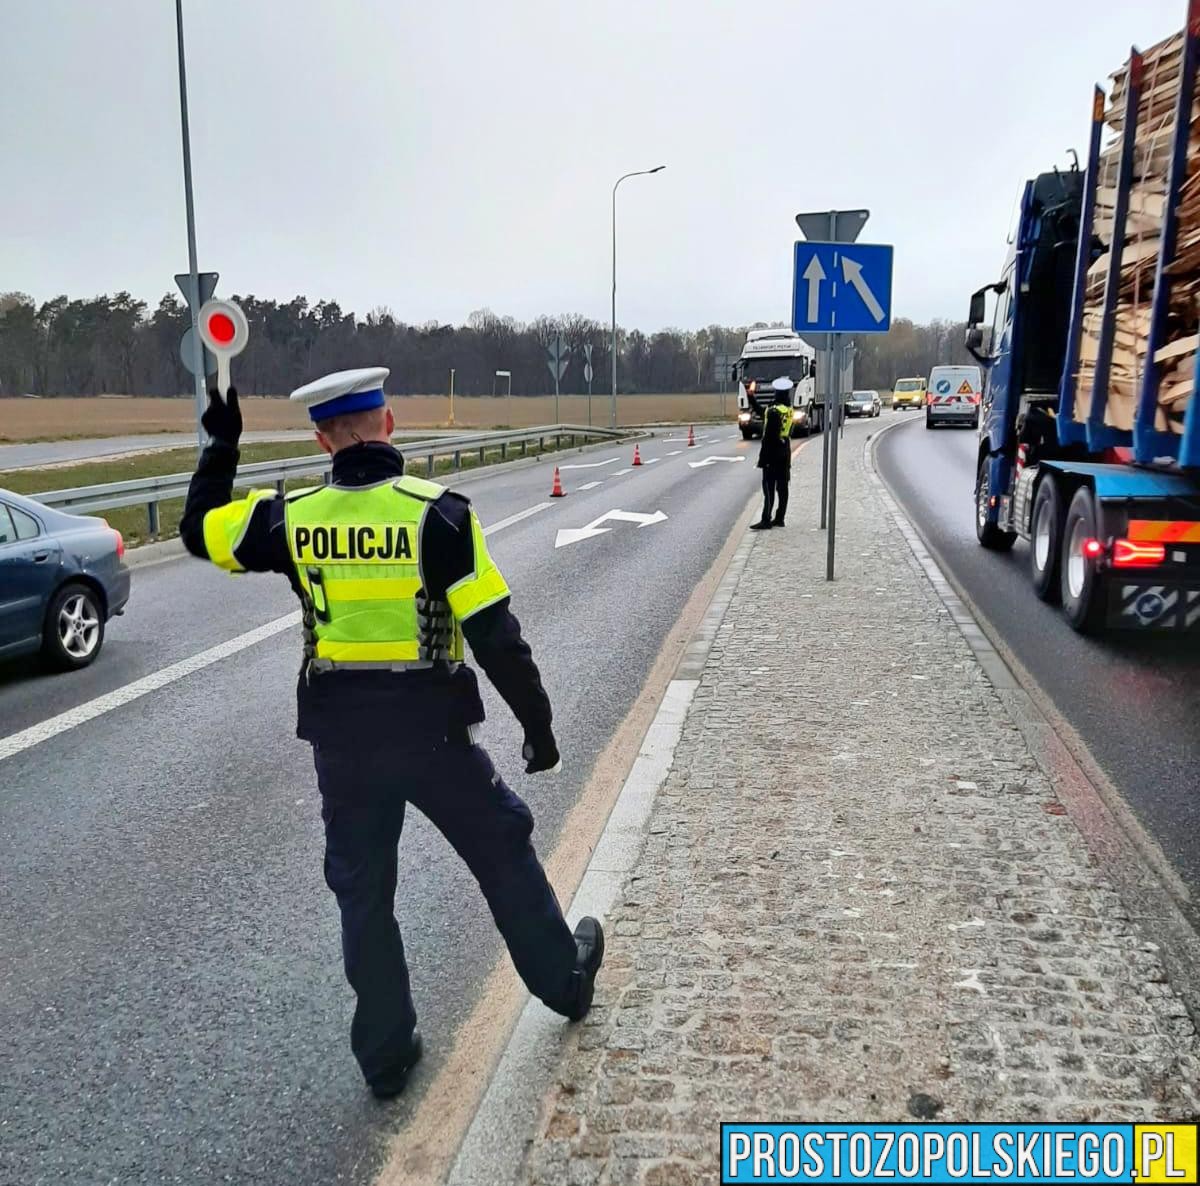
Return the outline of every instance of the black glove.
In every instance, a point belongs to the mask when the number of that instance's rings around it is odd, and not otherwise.
[[[553,733],[548,731],[536,737],[526,734],[522,750],[522,757],[528,762],[524,771],[528,774],[557,770],[561,765],[561,759]]]
[[[242,431],[243,421],[239,406],[237,389],[230,385],[223,401],[215,387],[209,390],[209,404],[201,418],[201,423],[213,441],[237,448]]]

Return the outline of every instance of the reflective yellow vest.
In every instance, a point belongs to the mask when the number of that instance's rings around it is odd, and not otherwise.
[[[288,547],[304,595],[306,648],[311,669],[319,671],[349,668],[403,670],[463,659],[462,620],[510,595],[506,583],[488,554],[480,525],[473,509],[470,514],[474,560],[473,570],[447,589],[445,602],[427,596],[421,567],[422,529],[431,504],[444,492],[441,486],[412,476],[364,487],[329,486],[293,492],[285,498],[285,525]],[[255,492],[246,501],[229,504],[210,526],[207,515],[204,529],[211,557],[234,551],[227,538],[264,492]]]
[[[789,440],[792,428],[794,416],[793,410],[790,406],[779,404],[774,406],[780,414],[781,424],[781,435],[783,440]]]

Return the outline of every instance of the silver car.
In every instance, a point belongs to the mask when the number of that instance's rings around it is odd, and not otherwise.
[[[881,412],[881,398],[876,390],[854,390],[845,398],[845,412],[847,417],[856,417],[861,416],[878,417]]]

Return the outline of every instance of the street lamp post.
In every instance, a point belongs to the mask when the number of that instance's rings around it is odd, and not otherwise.
[[[612,314],[611,347],[612,388],[610,415],[610,427],[615,429],[617,425],[617,332],[616,307],[617,263],[616,202],[617,190],[621,182],[631,177],[653,174],[663,170],[666,166],[660,165],[650,169],[631,172],[619,177],[613,186],[612,195]]]

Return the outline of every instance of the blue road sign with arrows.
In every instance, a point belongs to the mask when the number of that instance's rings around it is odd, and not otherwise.
[[[795,255],[792,328],[799,333],[842,333],[849,334],[884,333],[890,329],[893,250],[891,245],[836,243],[803,241],[795,243]]]

